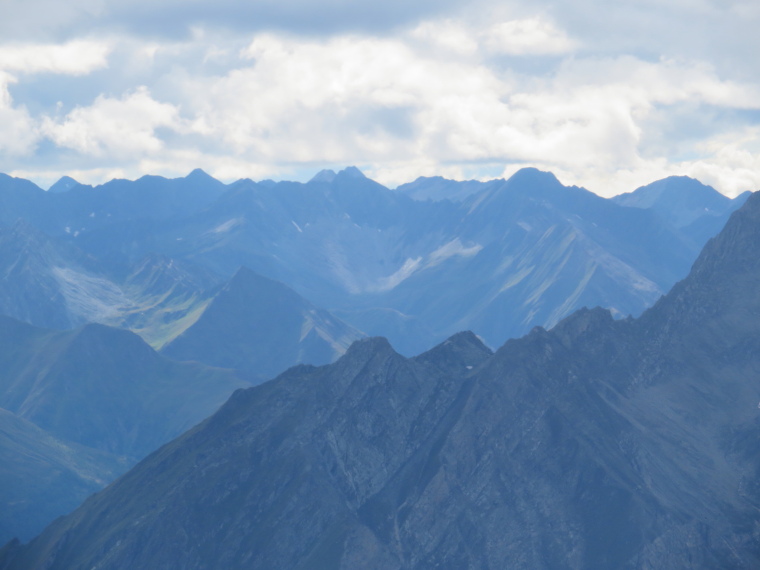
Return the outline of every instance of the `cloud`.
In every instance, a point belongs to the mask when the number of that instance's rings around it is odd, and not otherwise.
[[[105,0],[68,0],[64,2],[57,0],[3,0],[3,16],[0,20],[0,36],[4,41],[43,42],[56,42],[78,35],[85,35],[102,24],[100,19],[107,4]]]
[[[5,160],[18,158],[31,154],[34,150],[39,139],[38,129],[33,119],[23,106],[15,106],[7,86],[16,80],[9,75],[0,71],[0,124],[2,128],[0,132],[0,153],[6,155]]]
[[[0,22],[0,34],[9,39],[39,11],[39,34],[52,40],[0,45],[0,70],[6,70],[1,108],[16,135],[0,135],[7,142],[18,136],[16,170],[60,173],[66,165],[96,178],[117,170],[133,177],[147,172],[180,176],[198,165],[225,179],[244,177],[307,178],[320,168],[356,164],[390,186],[424,175],[488,178],[528,164],[555,171],[565,182],[580,184],[605,195],[625,191],[668,174],[700,174],[729,194],[754,181],[760,113],[760,69],[751,54],[760,44],[756,31],[760,14],[755,3],[679,0],[663,5],[647,2],[604,4],[599,0],[512,2],[436,2],[368,4],[338,0],[323,3],[223,0],[213,6],[200,0],[116,3],[111,0],[75,0],[63,4],[33,0],[31,4],[13,4],[9,21]]]
[[[566,33],[556,28],[554,24],[541,18],[534,17],[527,19],[506,21],[494,25],[485,33],[486,45],[490,50],[499,53],[514,55],[557,55],[571,52],[578,48],[579,43],[569,38]]]
[[[570,178],[607,194],[631,189],[614,182],[617,173],[628,184],[630,171],[663,172],[656,164],[661,157],[646,157],[644,130],[659,129],[657,107],[707,104],[730,108],[755,108],[760,100],[755,87],[720,79],[710,66],[670,60],[649,62],[628,56],[608,58],[575,58],[559,64],[552,75],[541,77],[503,73],[488,66],[487,57],[456,39],[450,46],[454,58],[415,42],[436,42],[436,23],[412,31],[411,40],[344,36],[328,40],[300,40],[275,34],[259,35],[240,55],[252,63],[216,78],[185,79],[182,104],[196,134],[216,142],[218,153],[248,158],[252,163],[276,165],[286,169],[288,164],[370,164],[370,171],[388,184],[401,183],[401,174],[413,176],[413,165],[430,175],[435,167],[464,172],[475,163],[492,172],[494,164],[534,164],[567,173]]]
[[[34,73],[54,73],[76,75],[83,75],[108,66],[107,57],[111,48],[106,42],[79,40],[68,42],[64,44],[34,44],[0,45],[0,69],[9,72]]]
[[[234,33],[246,33],[276,30],[302,34],[319,35],[353,32],[386,33],[459,7],[460,3],[455,0],[418,0],[412,3],[400,0],[388,0],[382,3],[351,0],[324,0],[318,3],[310,0],[220,0],[212,3],[202,0],[134,0],[127,2],[112,0],[6,0],[0,25],[0,38],[11,39],[61,40],[96,32],[112,34],[119,33],[156,39],[174,39],[191,36],[194,28],[225,29]]]
[[[136,158],[162,151],[164,147],[164,143],[157,133],[157,129],[162,128],[179,131],[183,129],[177,108],[172,105],[154,100],[146,87],[141,87],[119,99],[102,96],[98,97],[90,107],[78,107],[61,119],[47,117],[43,120],[42,132],[58,146],[74,150],[81,154],[99,158],[106,156],[116,161],[126,158]]]

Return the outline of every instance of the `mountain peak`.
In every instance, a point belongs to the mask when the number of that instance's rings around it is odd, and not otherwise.
[[[731,208],[740,202],[735,203],[730,199],[713,188],[704,184],[697,180],[686,176],[671,176],[666,178],[638,188],[633,192],[621,194],[612,198],[612,201],[623,206],[654,210],[664,219],[676,227],[685,227],[704,215],[719,216],[725,213]]]
[[[323,182],[330,183],[336,178],[337,174],[333,170],[329,169],[323,169],[316,174],[309,182]]]
[[[63,176],[55,183],[48,189],[48,192],[55,193],[61,193],[66,192],[75,187],[81,185],[78,181],[68,176]]]
[[[245,266],[238,267],[239,268],[228,282],[229,287],[235,286],[248,285],[265,283],[273,285],[277,285],[285,289],[289,289],[287,286],[280,282],[263,276]]]
[[[366,177],[356,166],[350,166],[338,172],[338,176],[347,178],[358,179],[365,179]]]
[[[218,182],[215,178],[210,175],[200,168],[196,168],[189,173],[185,178],[185,180],[204,180]]]
[[[343,359],[350,359],[354,358],[367,359],[371,358],[375,355],[397,354],[387,339],[383,337],[368,337],[354,341],[350,346],[343,357]]]
[[[241,267],[213,298],[194,323],[161,349],[163,354],[178,360],[195,360],[214,366],[240,369],[255,376],[254,382],[272,378],[294,364],[305,363],[317,365],[326,364],[344,352],[349,342],[362,334],[320,309],[283,283],[260,275],[246,267]]]
[[[494,353],[482,341],[477,335],[470,331],[464,331],[455,334],[440,344],[415,358],[416,360],[433,364],[440,368],[450,369],[466,374],[488,359]]]
[[[534,167],[526,167],[519,170],[507,180],[507,185],[521,185],[540,186],[544,187],[549,186],[561,186],[561,184],[554,174],[550,172],[540,170]]]
[[[293,290],[282,282],[265,277],[242,265],[223,288],[216,303],[223,303],[229,310],[237,304],[245,306],[245,311],[268,311],[267,305],[285,304],[296,310],[303,310],[309,303]]]

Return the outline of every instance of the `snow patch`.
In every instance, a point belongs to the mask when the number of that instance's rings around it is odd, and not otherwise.
[[[391,275],[380,279],[376,286],[368,289],[373,292],[385,292],[393,289],[409,277],[420,267],[422,259],[421,257],[414,258],[416,259],[407,258],[402,267]]]
[[[295,228],[296,228],[299,233],[303,233],[303,231],[301,227],[293,220],[291,220],[291,222]]]
[[[519,227],[528,232],[532,231],[532,226],[531,226],[527,223],[523,221],[518,221],[517,224]]]
[[[455,256],[464,257],[471,257],[477,254],[483,249],[483,245],[477,244],[467,247],[463,245],[459,238],[455,239],[445,244],[430,254],[427,262],[426,267],[432,267],[439,264],[445,260]]]
[[[215,228],[210,231],[213,233],[222,233],[227,232],[236,226],[242,223],[242,218],[233,218],[221,224]]]

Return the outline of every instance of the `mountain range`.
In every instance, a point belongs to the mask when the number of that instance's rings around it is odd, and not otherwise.
[[[760,565],[757,514],[760,503],[760,455],[756,443],[759,432],[760,308],[760,195],[752,195],[700,254],[689,275],[638,318],[616,319],[603,308],[577,310],[548,331],[538,326],[523,338],[509,340],[493,354],[473,333],[460,333],[415,358],[403,357],[384,338],[359,339],[334,365],[294,367],[268,383],[236,392],[216,414],[149,456],[113,484],[24,546],[12,541],[0,551],[0,568],[115,568],[138,567],[214,568],[663,568],[755,568]]]
[[[229,281],[242,266],[289,287],[311,303],[366,334],[387,336],[402,354],[416,354],[460,330],[471,329],[493,347],[538,325],[550,327],[579,307],[601,305],[620,317],[639,314],[686,274],[702,246],[746,198],[746,194],[732,200],[690,178],[673,177],[608,200],[580,188],[563,186],[552,174],[525,168],[507,180],[457,182],[440,178],[424,178],[390,191],[352,167],[338,172],[324,171],[307,183],[240,180],[226,186],[197,169],[181,180],[147,176],[135,181],[117,180],[94,188],[66,178],[48,193],[19,178],[0,177],[0,201],[7,206],[0,221],[9,224],[13,252],[35,250],[24,242],[45,242],[49,253],[42,259],[21,257],[13,267],[35,266],[33,287],[11,272],[0,290],[9,314],[40,326],[66,328],[93,321],[129,328],[160,349],[193,323],[218,287]],[[153,271],[184,271],[182,291],[171,293],[172,279],[156,277],[150,295],[142,291],[139,276],[149,267]],[[34,299],[44,296],[45,312],[35,308]]]
[[[0,175],[0,316],[0,337],[5,340],[0,355],[0,452],[5,460],[0,498],[0,543],[15,536],[28,541],[56,516],[64,514],[154,450],[214,412],[234,390],[263,382],[296,364],[326,365],[342,356],[353,342],[368,335],[385,335],[402,355],[420,353],[457,331],[471,328],[478,336],[456,337],[415,360],[413,375],[432,379],[437,374],[455,379],[481,364],[493,348],[539,324],[550,328],[578,307],[602,305],[617,319],[643,311],[687,271],[698,250],[748,196],[731,200],[689,178],[670,178],[607,201],[580,188],[562,186],[553,175],[526,168],[507,180],[457,182],[440,178],[422,179],[392,191],[366,178],[357,168],[337,172],[323,171],[307,184],[241,181],[226,186],[198,169],[182,180],[150,177],[90,187],[65,176],[47,192],[24,180]],[[473,361],[465,363],[442,348],[463,342]]]

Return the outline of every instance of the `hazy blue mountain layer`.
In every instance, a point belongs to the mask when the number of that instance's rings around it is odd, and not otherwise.
[[[21,218],[10,227],[0,229],[0,273],[4,277],[0,283],[0,315],[10,316],[40,327],[59,329],[70,329],[89,322],[97,322],[133,329],[153,344],[159,345],[183,331],[188,317],[209,299],[211,291],[221,280],[206,269],[155,254],[149,255],[130,266],[118,267],[117,271],[78,248],[76,244],[48,236]]]
[[[49,237],[21,218],[10,227],[0,228],[0,273],[3,277],[0,287],[0,313],[44,327],[64,329],[106,318],[116,313],[129,303],[122,290],[101,271],[97,260],[85,254],[75,246]]]
[[[45,526],[59,516],[69,513],[81,504],[88,496],[102,488],[128,469],[132,463],[125,458],[58,439],[31,423],[7,411],[0,408],[0,542],[4,543],[15,537],[28,541],[41,532]]]
[[[247,385],[230,370],[174,362],[158,354],[136,335],[127,331],[92,323],[71,331],[51,331],[34,327],[6,317],[0,317],[0,406],[61,439],[120,455],[139,458],[206,417],[222,404],[234,390]]]
[[[196,322],[163,348],[161,353],[176,360],[193,360],[214,366],[244,370],[259,381],[268,380],[293,365],[303,363],[318,365],[327,364],[341,356],[352,342],[362,337],[361,333],[328,313],[315,307],[292,290],[281,283],[262,277],[243,267],[213,298],[198,317]]]
[[[550,326],[580,307],[602,305],[617,315],[638,315],[685,275],[703,243],[718,230],[743,198],[732,201],[688,178],[670,178],[610,201],[578,188],[564,187],[550,174],[527,168],[506,181],[458,182],[437,178],[422,178],[393,192],[369,179],[353,167],[339,172],[325,171],[307,183],[242,180],[226,186],[200,171],[175,180],[147,176],[135,181],[118,180],[93,188],[65,178],[48,193],[23,180],[0,176],[0,222],[11,224],[20,218],[57,241],[63,240],[99,263],[88,273],[63,261],[48,263],[60,276],[48,296],[58,308],[48,312],[55,322],[34,321],[32,313],[14,315],[51,327],[76,326],[86,314],[103,323],[129,327],[160,348],[192,324],[210,300],[209,289],[197,288],[177,294],[147,296],[123,280],[154,255],[183,264],[184,270],[216,285],[229,279],[243,266],[284,284],[367,334],[387,336],[402,353],[415,354],[461,329],[473,329],[493,347],[536,326]],[[72,303],[83,314],[70,315]]]
[[[159,355],[137,336],[127,331],[91,324],[72,331],[56,331],[41,329],[7,317],[0,317],[0,452],[3,458],[0,474],[0,535],[6,540],[14,536],[31,538],[54,518],[70,511],[91,493],[101,488],[144,456],[212,414],[236,389],[250,385],[232,371],[195,364],[177,363]]]
[[[473,196],[462,204],[468,212],[458,227],[455,240],[419,259],[410,275],[383,295],[383,301],[405,314],[414,315],[440,333],[452,334],[458,330],[472,329],[493,346],[525,333],[537,324],[552,326],[579,307],[600,305],[609,309],[617,316],[636,315],[652,304],[679,278],[685,275],[696,253],[694,245],[648,210],[620,207],[583,189],[563,186],[551,174],[525,168],[503,183]],[[432,294],[438,287],[444,291],[441,295]]]
[[[692,238],[700,247],[723,227],[727,215],[739,208],[751,193],[746,192],[734,199],[730,199],[708,186],[702,184],[698,181],[684,176],[673,176],[639,188],[633,192],[612,197],[612,201],[621,205],[653,210],[671,225],[682,230],[684,234]]]
[[[129,300],[129,304],[98,322],[131,330],[139,335],[154,348],[159,349],[194,323],[222,284],[222,279],[204,268],[188,262],[169,258],[159,254],[148,254],[129,268],[125,277],[119,279],[119,288]]]
[[[589,568],[755,568],[760,565],[757,514],[760,503],[760,450],[757,446],[760,354],[760,196],[755,194],[733,215],[723,232],[707,244],[688,276],[638,319],[614,320],[606,309],[579,310],[549,331],[539,328],[491,353],[472,333],[461,333],[416,358],[403,358],[382,338],[360,340],[336,363],[322,367],[298,366],[262,386],[236,392],[214,416],[146,458],[121,479],[48,528],[29,545],[7,544],[0,555],[0,568],[90,568],[163,567],[186,568]]]
[[[438,176],[432,177],[420,177],[413,182],[398,186],[396,190],[416,200],[449,200],[455,202],[460,202],[472,195],[482,191],[488,187],[501,184],[504,180],[494,180],[487,182],[482,182],[473,180],[463,181],[454,181]]]

